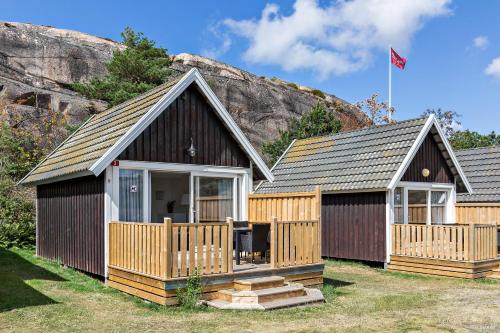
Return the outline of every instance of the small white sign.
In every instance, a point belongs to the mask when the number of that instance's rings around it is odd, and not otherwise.
[[[130,192],[132,193],[136,193],[138,190],[138,186],[136,185],[131,185],[130,188]]]

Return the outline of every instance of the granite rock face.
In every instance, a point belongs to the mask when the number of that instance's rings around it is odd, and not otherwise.
[[[21,23],[0,22],[0,105],[0,118],[8,121],[15,116],[25,116],[31,113],[55,112],[63,117],[68,124],[78,124],[90,114],[101,112],[106,109],[106,103],[102,101],[85,99],[68,88],[70,84],[106,74],[105,64],[111,59],[114,50],[123,49],[124,45],[110,40],[74,31]],[[174,57],[172,70],[184,73],[193,67],[197,67],[225,106],[245,132],[254,146],[259,149],[262,143],[277,137],[280,129],[285,129],[290,120],[308,111],[319,101],[330,107],[337,103],[347,103],[332,95],[315,92],[310,88],[300,86],[273,78],[260,77],[226,64],[190,54],[180,54]],[[368,124],[365,115],[352,107],[338,115],[346,129],[356,128]]]

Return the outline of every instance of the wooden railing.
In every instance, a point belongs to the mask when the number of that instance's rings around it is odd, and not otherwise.
[[[200,275],[208,275],[222,273],[231,273],[233,269],[233,249],[232,242],[233,232],[233,220],[228,218],[226,223],[199,223],[195,224],[181,223],[172,223],[171,218],[166,218],[163,224],[113,222],[109,223],[109,266],[124,269],[146,275],[161,278],[172,278],[190,276],[197,269]]]
[[[497,258],[497,230],[496,226],[482,225],[415,225],[393,224],[391,227],[392,254],[402,256],[447,260],[466,261],[476,261],[493,259]]]
[[[172,239],[171,250],[172,264],[167,269],[170,273],[168,277],[183,277],[192,275],[197,268],[200,275],[207,275],[223,273],[231,273],[233,270],[233,232],[232,219],[228,219],[227,223],[194,223],[189,224],[183,223],[167,224],[167,228],[171,229]]]
[[[271,242],[270,261],[273,268],[293,266],[308,264],[312,264],[321,262],[321,245],[320,224],[319,220],[301,221],[278,221],[276,217],[271,220],[271,231],[270,236]]]
[[[456,203],[456,222],[459,224],[482,224],[495,225],[500,226],[500,204],[496,203]]]
[[[298,221],[317,220],[320,218],[321,202],[321,193],[319,187],[315,191],[311,192],[278,193],[272,194],[253,194],[249,196],[248,211],[248,218],[249,222],[262,222],[269,223],[274,217],[279,221]]]

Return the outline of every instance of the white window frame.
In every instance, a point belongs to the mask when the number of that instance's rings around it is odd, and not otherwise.
[[[251,189],[250,181],[252,172],[251,168],[224,167],[216,166],[195,165],[172,163],[149,162],[137,161],[119,161],[119,166],[111,166],[112,172],[112,191],[111,196],[112,200],[111,207],[111,216],[112,220],[119,221],[119,169],[138,170],[143,170],[144,187],[143,196],[144,203],[143,222],[150,223],[151,219],[150,213],[151,207],[151,171],[175,172],[189,174],[189,192],[190,196],[189,219],[189,223],[194,223],[195,198],[194,193],[195,186],[194,182],[196,176],[205,177],[233,178],[233,218],[236,220],[246,220],[248,216],[247,207],[248,196]],[[239,190],[238,194],[238,182],[240,182]],[[238,204],[241,209],[238,211]]]
[[[395,187],[399,187],[403,189],[403,220],[404,224],[408,224],[408,190],[415,190],[426,191],[427,195],[427,211],[426,224],[431,226],[431,191],[445,191],[447,194],[447,198],[445,214],[445,221],[443,224],[455,224],[455,214],[454,210],[455,206],[455,188],[454,184],[429,183],[419,182],[401,182]],[[391,198],[391,224],[394,224],[394,195]]]

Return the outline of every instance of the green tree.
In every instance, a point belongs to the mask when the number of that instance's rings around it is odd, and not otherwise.
[[[126,49],[114,51],[112,59],[106,66],[108,71],[108,75],[98,78],[94,78],[90,82],[76,83],[72,85],[72,89],[89,98],[98,99],[106,101],[112,106],[119,104],[136,96],[164,82],[171,72],[169,69],[172,61],[168,54],[166,49],[155,47],[155,42],[144,36],[143,33],[133,31],[129,26],[121,34]]]
[[[389,108],[388,103],[384,102],[379,102],[378,99],[379,93],[373,93],[370,97],[361,101],[356,103],[355,106],[365,113],[368,117],[373,125],[380,125],[384,124],[395,123],[392,117],[395,111],[394,107]]]
[[[449,140],[453,148],[457,150],[463,149],[467,149],[485,147],[496,145],[500,145],[500,135],[498,135],[493,131],[488,134],[481,134],[477,132],[468,130],[458,131],[454,133],[450,136]]]
[[[304,114],[298,119],[293,119],[288,127],[288,130],[280,131],[280,137],[273,141],[263,144],[262,149],[263,152],[267,157],[270,163],[274,164],[291,143],[295,139],[302,139],[317,136],[338,133],[341,128],[341,124],[336,115],[335,111],[328,109],[322,104],[318,103],[308,112]],[[337,108],[341,107],[339,104]]]
[[[422,117],[427,117],[434,114],[439,123],[440,123],[441,127],[444,131],[446,136],[449,137],[453,135],[456,131],[456,129],[460,127],[461,123],[459,119],[461,115],[454,111],[445,111],[440,108],[436,109],[428,109],[422,113]]]

